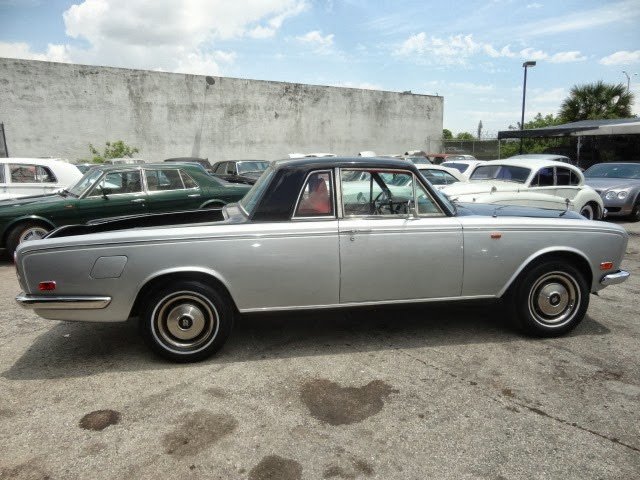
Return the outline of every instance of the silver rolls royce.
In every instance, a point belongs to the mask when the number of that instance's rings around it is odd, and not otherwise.
[[[392,158],[306,158],[274,162],[241,201],[218,210],[136,217],[56,229],[46,239],[22,243],[16,251],[15,262],[22,289],[16,301],[45,318],[66,321],[119,322],[138,317],[145,338],[155,352],[176,362],[205,359],[221,347],[229,335],[236,315],[248,312],[342,308],[368,305],[503,298],[510,304],[513,318],[524,332],[539,336],[561,335],[578,325],[587,311],[590,293],[625,280],[629,274],[620,268],[629,236],[621,226],[585,219],[575,212],[477,204],[454,204],[427,181],[412,163]]]

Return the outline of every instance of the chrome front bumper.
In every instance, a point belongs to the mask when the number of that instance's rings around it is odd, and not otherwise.
[[[102,309],[108,306],[111,301],[111,297],[95,296],[42,296],[20,293],[16,298],[17,303],[23,307],[28,309],[59,310],[75,310]]]
[[[630,274],[622,269],[617,272],[613,273],[603,276],[600,282],[602,285],[607,286],[621,283],[627,280]]]

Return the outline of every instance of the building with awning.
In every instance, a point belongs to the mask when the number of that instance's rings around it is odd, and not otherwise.
[[[561,137],[575,137],[575,142],[570,142],[576,161],[584,167],[603,161],[640,161],[640,118],[624,118],[622,119],[610,119],[586,120],[545,127],[521,130],[507,130],[498,132],[498,140],[513,139],[523,139]]]

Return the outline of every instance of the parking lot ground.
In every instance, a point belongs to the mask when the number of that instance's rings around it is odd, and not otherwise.
[[[638,479],[640,469],[640,224],[621,223],[632,233],[624,266],[633,277],[592,297],[586,320],[567,337],[540,340],[524,338],[512,329],[501,305],[470,304],[250,316],[240,319],[226,347],[215,357],[199,364],[177,365],[155,358],[140,340],[135,324],[103,325],[47,321],[17,306],[13,299],[19,289],[12,264],[0,263],[0,478],[27,479],[205,478],[210,479],[464,479]]]

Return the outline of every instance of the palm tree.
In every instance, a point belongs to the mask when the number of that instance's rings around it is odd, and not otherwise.
[[[565,123],[583,120],[622,118],[627,118],[632,116],[631,106],[634,98],[633,94],[627,90],[623,84],[608,84],[601,81],[595,83],[583,85],[577,85],[572,88],[569,95],[562,103],[559,115]]]

